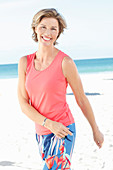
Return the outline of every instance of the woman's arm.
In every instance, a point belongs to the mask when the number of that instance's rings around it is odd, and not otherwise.
[[[37,112],[37,110],[32,107],[29,103],[29,98],[27,92],[25,88],[25,80],[26,74],[27,60],[27,56],[25,56],[21,58],[20,59],[18,66],[18,97],[20,105],[22,112],[26,114],[31,120],[41,125],[42,125],[45,118],[45,117]]]
[[[42,115],[33,107],[29,104],[29,98],[27,92],[25,88],[26,71],[27,63],[27,56],[25,56],[21,58],[20,59],[18,66],[18,97],[21,109],[23,113],[33,121],[41,125],[43,124],[44,120],[46,117]],[[57,136],[62,138],[63,137],[64,137],[69,134],[71,135],[71,133],[68,129],[68,128],[63,125],[63,124],[53,121],[49,119],[47,119],[45,123],[45,127],[51,130],[51,132],[52,132]]]
[[[93,111],[87,97],[86,96],[83,89],[82,83],[79,76],[76,65],[75,64],[72,59],[66,56],[63,60],[62,65],[63,73],[67,80],[70,85],[71,88],[73,92],[76,99],[76,101],[83,113],[87,119],[91,126],[93,131],[94,139],[96,143],[99,147],[102,147],[103,139],[104,141],[102,133],[99,130],[96,122],[95,119],[93,112]]]

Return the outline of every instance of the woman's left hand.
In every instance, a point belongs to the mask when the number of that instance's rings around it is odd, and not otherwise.
[[[94,131],[93,133],[93,137],[95,142],[99,148],[101,148],[103,144],[104,140],[104,136],[100,131],[98,128],[95,133]]]

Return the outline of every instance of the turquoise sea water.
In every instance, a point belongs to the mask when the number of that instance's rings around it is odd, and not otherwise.
[[[79,72],[82,73],[91,73],[106,72],[113,71],[113,58],[103,58],[101,59],[93,59],[77,60],[75,62],[76,64]]]
[[[103,58],[101,59],[92,59],[78,60],[74,60],[75,64],[76,63],[78,70],[80,74],[84,73],[87,74],[94,73],[105,72],[109,72],[113,71],[113,58]],[[5,65],[0,65],[0,79],[13,78],[17,78],[18,76],[18,64],[7,64]]]

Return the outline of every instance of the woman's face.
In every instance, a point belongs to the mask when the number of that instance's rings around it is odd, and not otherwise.
[[[37,34],[38,42],[44,45],[48,46],[53,45],[57,38],[59,31],[59,25],[57,19],[53,18],[48,18],[46,17],[42,19],[40,23],[39,23],[37,27],[35,27],[35,31]]]

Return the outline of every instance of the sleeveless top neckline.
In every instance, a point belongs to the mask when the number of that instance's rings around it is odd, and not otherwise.
[[[34,60],[36,55],[36,51],[34,54],[35,54],[33,58],[32,63],[33,68],[38,74],[45,71],[54,64],[54,63],[57,58],[57,57],[61,51],[59,50],[55,57],[48,67],[43,70],[41,70],[41,71],[36,69],[35,67]]]

